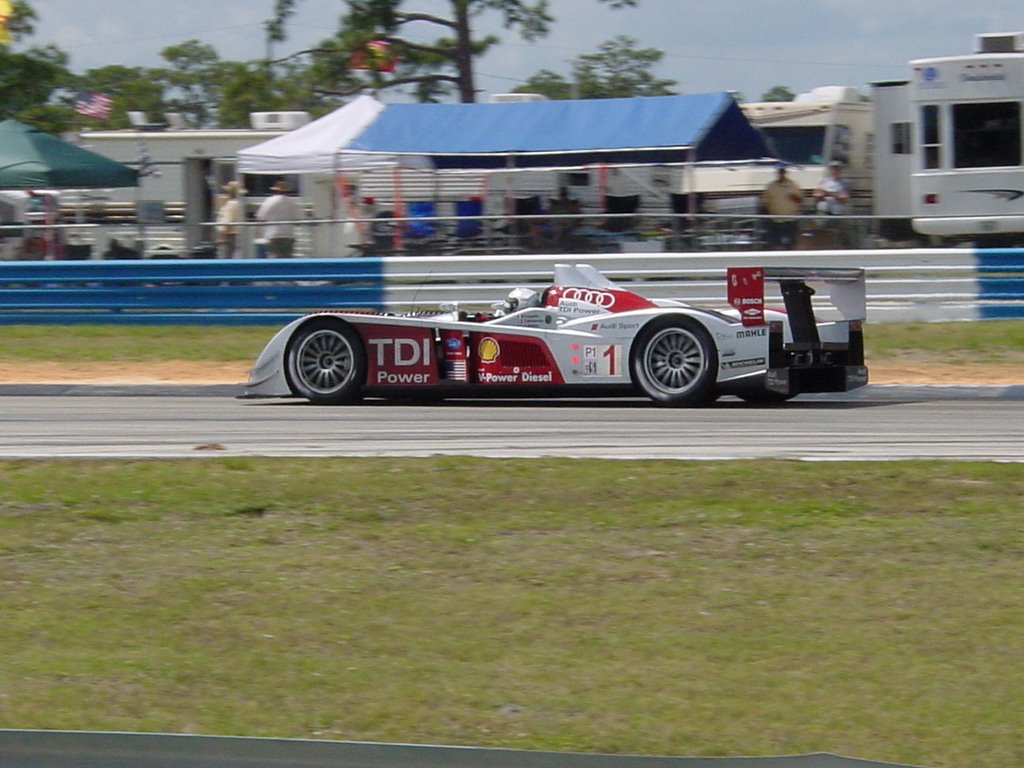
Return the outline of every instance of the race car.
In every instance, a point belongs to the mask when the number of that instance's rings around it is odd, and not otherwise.
[[[267,343],[251,371],[243,397],[299,397],[316,404],[348,404],[365,396],[416,397],[534,396],[640,394],[663,406],[705,405],[728,393],[758,403],[781,402],[802,393],[847,391],[867,384],[862,323],[865,318],[864,270],[742,267],[727,270],[728,309],[703,309],[675,299],[647,298],[617,285],[588,264],[556,264],[553,284],[540,291],[517,287],[488,311],[470,311],[449,303],[432,313],[316,312],[290,322]],[[810,282],[825,283],[838,319],[823,321],[815,317]],[[780,284],[783,307],[765,308],[765,279]]]

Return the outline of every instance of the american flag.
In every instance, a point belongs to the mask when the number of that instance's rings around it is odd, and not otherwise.
[[[89,92],[81,92],[75,97],[74,104],[74,109],[76,113],[102,120],[110,119],[112,102],[111,97],[101,93]]]

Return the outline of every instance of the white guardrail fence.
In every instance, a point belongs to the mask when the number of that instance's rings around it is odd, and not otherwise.
[[[570,753],[465,747],[163,734],[0,730],[0,764],[5,768],[886,768],[908,768],[897,764],[846,757],[828,753],[759,757],[668,757]]]
[[[1024,249],[981,250],[966,249],[892,249],[837,251],[654,253],[612,253],[503,256],[390,257],[382,259],[383,302],[387,307],[428,309],[448,301],[482,304],[499,299],[503,286],[522,285],[537,288],[550,284],[554,263],[588,263],[624,287],[651,298],[673,298],[703,306],[726,308],[725,272],[731,266],[855,267],[865,269],[869,322],[977,320],[1024,317]]]

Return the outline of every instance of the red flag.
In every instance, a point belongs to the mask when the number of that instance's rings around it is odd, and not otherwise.
[[[375,40],[369,42],[352,56],[349,62],[350,68],[360,70],[371,70],[390,73],[394,72],[398,61],[397,55],[390,49],[390,45],[387,41]]]
[[[100,93],[82,92],[76,95],[74,102],[74,111],[79,114],[95,118],[101,120],[106,120],[110,118],[111,114],[112,98],[106,95]]]

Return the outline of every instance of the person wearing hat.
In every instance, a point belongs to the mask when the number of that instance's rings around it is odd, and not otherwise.
[[[787,167],[781,163],[777,169],[777,176],[762,192],[761,200],[764,212],[772,216],[766,223],[766,237],[768,245],[775,249],[794,248],[798,232],[798,222],[794,217],[800,214],[803,196],[800,186],[787,176]]]
[[[256,213],[256,218],[264,224],[261,235],[266,239],[268,255],[272,258],[290,258],[294,251],[294,223],[302,217],[301,209],[295,199],[288,194],[293,190],[287,182],[279,181],[271,186],[272,196],[263,201]]]
[[[241,226],[245,219],[245,214],[241,196],[245,194],[237,181],[229,181],[223,188],[225,198],[218,211],[216,223],[217,243],[222,258],[234,258]]]

